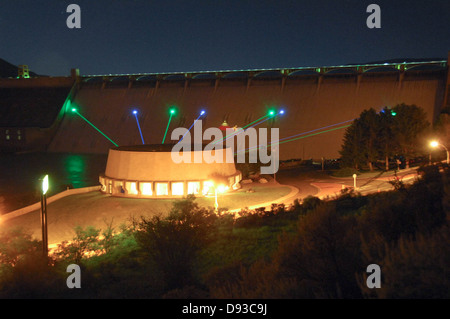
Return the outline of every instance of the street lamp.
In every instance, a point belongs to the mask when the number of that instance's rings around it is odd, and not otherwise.
[[[218,193],[225,193],[228,188],[228,187],[222,184],[218,185],[214,185],[215,193],[215,212],[217,213],[219,212],[218,197]]]
[[[446,151],[447,158],[446,162],[448,163],[446,164],[450,164],[450,159],[449,152],[446,146],[443,145],[436,141],[431,141],[430,144],[431,147],[434,148],[438,147],[439,146],[443,147]]]
[[[49,188],[49,186],[48,175],[46,175],[42,178],[40,202],[41,202],[41,220],[42,234],[43,250],[43,254],[44,258],[48,258],[48,242],[47,221],[47,195],[46,195]]]

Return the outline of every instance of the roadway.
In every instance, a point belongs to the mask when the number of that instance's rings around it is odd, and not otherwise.
[[[353,189],[354,185],[354,181],[353,177],[334,177],[325,171],[318,170],[314,170],[304,167],[294,167],[280,170],[275,176],[276,181],[281,184],[296,187],[299,191],[295,198],[304,198],[308,196],[315,196],[320,198],[333,197],[340,194],[343,188]],[[356,181],[357,191],[363,195],[378,192],[393,190],[394,188],[390,182],[397,178],[407,184],[414,182],[417,176],[417,167],[400,170],[395,173],[394,171],[383,172],[379,171],[363,173],[357,176]]]

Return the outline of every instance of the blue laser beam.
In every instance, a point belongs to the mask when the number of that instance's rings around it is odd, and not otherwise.
[[[136,119],[137,124],[141,138],[142,142],[142,144],[145,144],[143,136],[140,125],[139,121],[137,116],[138,112],[137,110],[133,110],[133,112],[132,112],[134,115]]]
[[[282,109],[276,115],[274,111],[270,111],[269,116],[271,117],[268,117],[248,127],[244,130],[243,128],[230,135],[223,140],[224,141],[225,141],[232,137],[236,136],[246,130],[250,128],[254,127],[267,121],[274,118],[275,116],[280,115],[284,115],[285,111]]]
[[[195,124],[200,118],[202,116],[207,112],[203,110],[202,110],[197,118],[192,124],[189,128],[181,138],[178,142],[179,144],[182,141],[185,136],[192,128]]]

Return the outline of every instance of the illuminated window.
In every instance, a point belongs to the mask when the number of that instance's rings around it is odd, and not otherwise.
[[[173,182],[172,185],[172,195],[184,195],[184,183],[182,182]]]
[[[203,183],[203,194],[205,195],[209,193],[213,193],[214,191],[214,182],[210,181],[206,181],[204,182]]]
[[[137,195],[138,193],[137,186],[136,182],[126,182],[126,187],[128,194]]]
[[[188,194],[199,194],[200,192],[200,182],[188,182]]]
[[[143,182],[145,183],[140,183],[141,190],[141,194],[144,195],[151,196],[153,194],[152,191],[152,184],[148,182]]]
[[[123,187],[123,182],[121,181],[114,181],[114,187],[115,191],[112,193],[116,193],[121,194],[125,193],[125,191]]]
[[[156,183],[156,195],[159,196],[168,195],[168,183]]]

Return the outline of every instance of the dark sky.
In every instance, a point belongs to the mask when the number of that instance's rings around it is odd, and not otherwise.
[[[27,64],[33,72],[50,75],[70,75],[70,68],[79,68],[81,74],[108,74],[192,71],[337,65],[351,63],[360,63],[397,58],[446,58],[450,49],[450,0],[407,1],[403,0],[294,0],[192,0],[188,1],[174,0],[69,0],[0,0],[0,57],[13,64]],[[69,29],[66,25],[67,14],[66,9],[71,2],[81,6],[81,29]],[[381,29],[369,29],[366,25],[367,14],[366,9],[371,2],[381,6]]]

